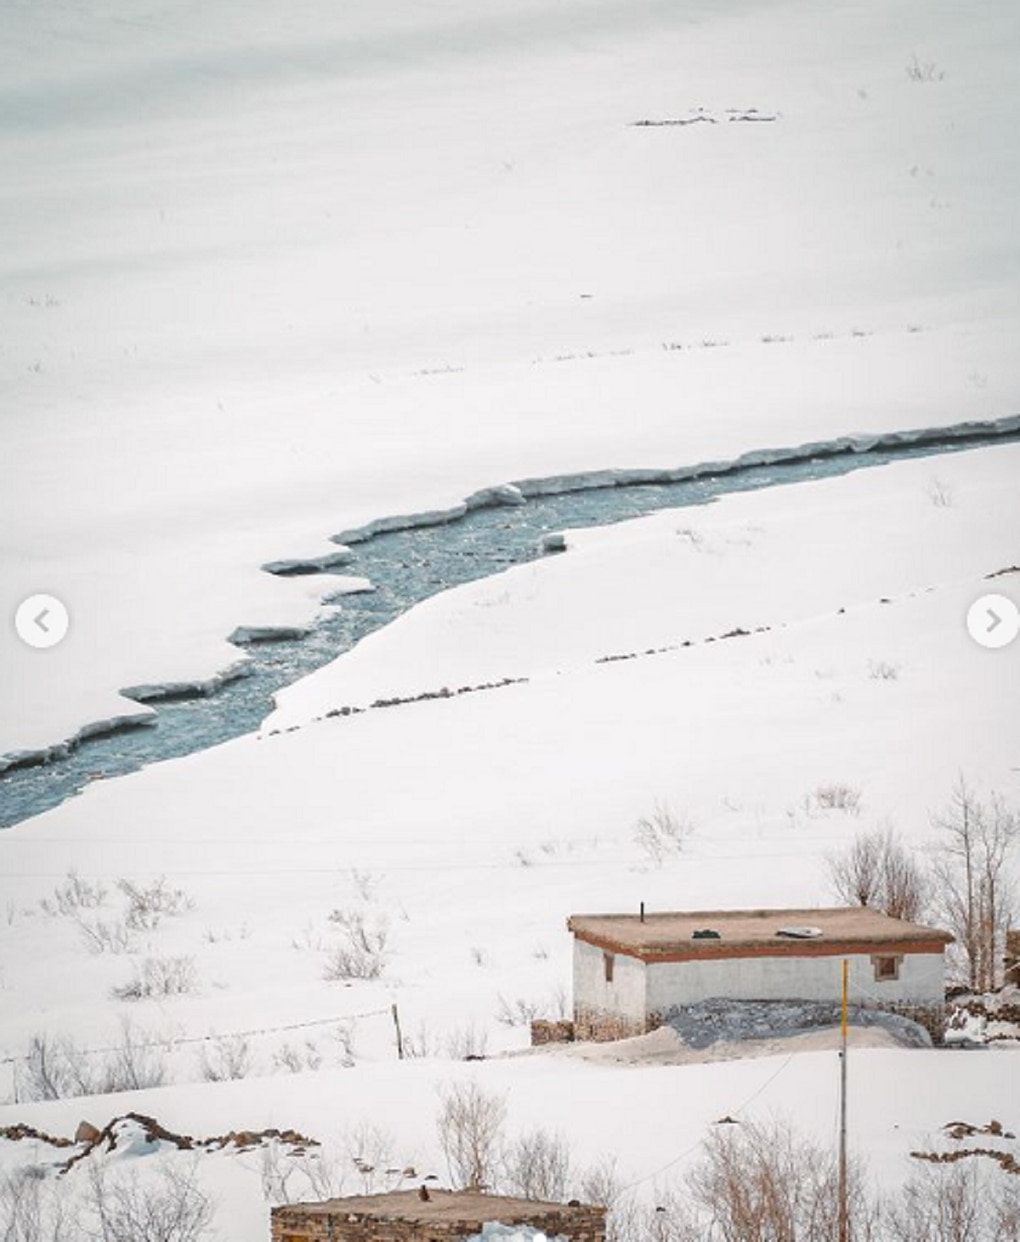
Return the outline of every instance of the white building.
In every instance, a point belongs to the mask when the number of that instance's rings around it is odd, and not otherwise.
[[[948,932],[892,918],[864,906],[838,909],[714,911],[571,916],[567,924],[574,937],[574,1025],[578,1038],[616,1038],[644,1032],[662,1023],[674,1009],[709,999],[840,1001],[842,993],[842,959],[849,960],[850,999],[909,1014],[938,1029],[942,1022],[945,947],[954,939]]]

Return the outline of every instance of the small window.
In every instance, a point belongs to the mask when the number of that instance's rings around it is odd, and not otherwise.
[[[895,956],[877,956],[872,958],[874,969],[874,977],[876,981],[889,981],[898,979],[900,958]]]
[[[615,957],[614,953],[604,952],[603,956],[604,966],[604,976],[607,983],[613,983]]]

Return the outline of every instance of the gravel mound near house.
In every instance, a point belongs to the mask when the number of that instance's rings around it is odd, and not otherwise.
[[[704,1050],[716,1044],[789,1037],[810,1031],[837,1026],[841,1023],[841,1006],[837,1003],[801,1001],[765,1001],[757,1002],[714,999],[678,1009],[671,1013],[668,1024],[687,1047]],[[932,1047],[930,1035],[918,1024],[902,1016],[870,1008],[849,1006],[849,1022],[856,1027],[880,1028],[892,1035],[897,1043],[910,1047]]]

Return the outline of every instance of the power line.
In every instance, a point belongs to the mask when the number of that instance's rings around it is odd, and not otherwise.
[[[701,1146],[705,1139],[701,1138],[678,1155],[655,1170],[636,1179],[621,1188],[621,1193],[628,1191],[639,1185],[658,1177],[668,1169],[681,1162]],[[737,1108],[728,1115],[732,1116],[739,1115],[772,1084],[794,1059],[795,1054],[791,1053],[786,1058],[784,1062]]]
[[[206,1043],[222,1039],[251,1037],[300,1030],[387,1015],[391,1008],[381,1009],[272,1027],[218,1033],[201,1036],[186,1036],[163,1040],[143,1041],[132,1044],[132,1048],[172,1050],[178,1046]],[[124,1045],[74,1050],[76,1056],[102,1055],[122,1051]],[[31,1061],[31,1056],[9,1056],[0,1058],[0,1064],[17,1064]]]

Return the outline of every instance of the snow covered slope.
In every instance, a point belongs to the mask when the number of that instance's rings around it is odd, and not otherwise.
[[[45,746],[132,708],[116,692],[129,684],[206,679],[238,658],[224,638],[238,625],[296,624],[314,615],[318,587],[263,575],[263,562],[326,552],[330,533],[393,512],[439,507],[500,480],[617,465],[671,465],[843,434],[1017,413],[1016,217],[1020,163],[1008,118],[1015,112],[1020,35],[1009,0],[970,9],[926,5],[695,4],[577,0],[564,4],[331,4],[318,0],[292,5],[105,0],[73,5],[9,4],[0,49],[1,368],[4,376],[0,608],[42,589],[63,597],[73,615],[70,638],[43,656],[5,638],[0,753]]]

